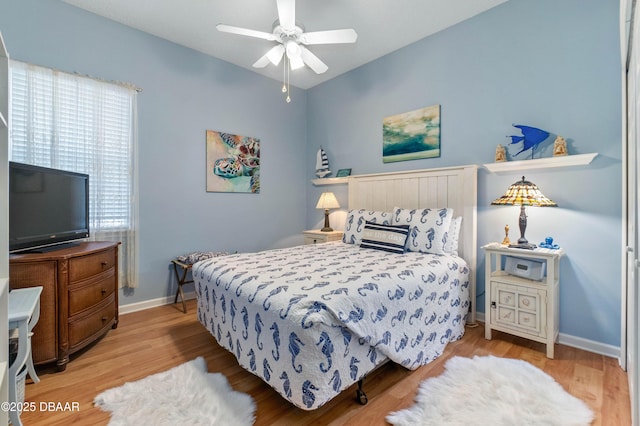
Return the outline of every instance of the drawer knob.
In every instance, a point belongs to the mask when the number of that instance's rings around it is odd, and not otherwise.
[[[101,291],[102,295],[106,294],[107,292],[108,291],[104,288],[102,288]]]
[[[104,261],[102,261],[101,264],[103,268],[107,266],[108,264],[108,262]]]
[[[104,321],[105,323],[108,319],[108,317],[104,316],[102,318],[103,323]]]
[[[528,307],[530,303],[528,299],[523,299],[522,303],[523,305]]]

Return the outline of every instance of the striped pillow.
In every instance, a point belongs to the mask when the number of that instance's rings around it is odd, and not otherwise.
[[[367,221],[365,225],[360,246],[364,248],[368,248],[386,251],[401,254],[405,252],[405,247],[409,229],[409,225],[402,225],[396,226],[373,223]]]

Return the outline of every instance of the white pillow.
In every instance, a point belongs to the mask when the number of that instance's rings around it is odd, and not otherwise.
[[[407,242],[407,249],[410,251],[434,254],[445,254],[444,248],[453,216],[453,209],[449,208],[435,209],[413,209],[413,210],[395,207],[393,214],[393,225],[401,225],[406,224],[410,225],[409,236]]]
[[[460,233],[462,217],[459,216],[452,219],[444,249],[445,253],[450,254],[458,255],[459,233]]]
[[[392,215],[390,212],[376,211],[367,211],[363,209],[358,210],[351,210],[348,212],[344,228],[343,241],[344,243],[360,245],[364,228],[367,222],[386,225],[391,225]]]

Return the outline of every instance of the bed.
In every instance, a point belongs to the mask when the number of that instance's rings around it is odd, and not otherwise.
[[[198,305],[198,321],[212,333],[219,344],[235,355],[240,365],[263,380],[293,404],[305,410],[318,408],[354,383],[358,382],[383,362],[391,361],[413,370],[439,357],[448,343],[463,337],[465,324],[475,323],[476,165],[439,169],[349,177],[349,206],[343,242],[332,242],[251,253],[241,253],[197,262],[192,268]],[[430,225],[430,232],[420,236],[416,220]],[[454,246],[448,232],[457,223],[458,243]],[[407,252],[398,248],[414,243],[415,249]],[[430,250],[419,250],[426,242]],[[394,244],[398,237],[403,243]]]

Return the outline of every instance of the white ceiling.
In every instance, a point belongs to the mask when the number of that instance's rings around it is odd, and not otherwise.
[[[359,36],[355,44],[317,45],[308,48],[330,67],[324,74],[317,75],[307,67],[291,72],[291,85],[306,89],[328,80],[507,1],[500,0],[298,0],[296,4],[296,21],[304,26],[306,32],[348,28],[354,28]],[[221,23],[270,33],[277,16],[276,0],[63,0],[64,2],[140,30],[193,49],[277,80],[282,80],[283,68],[270,65],[262,69],[253,68],[252,64],[272,47],[275,42],[219,32],[215,28],[215,24]]]

